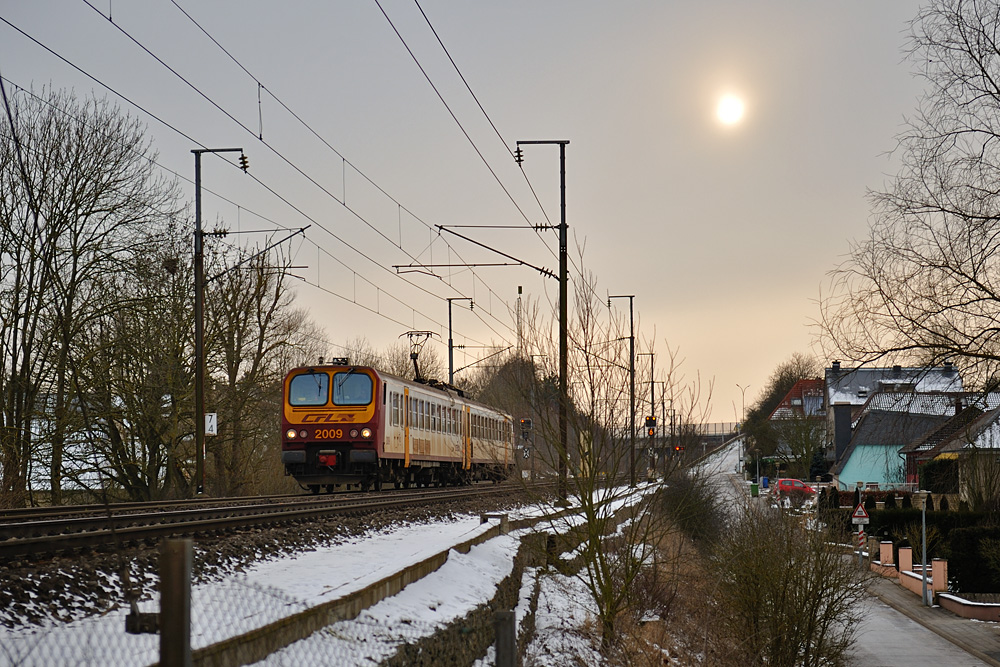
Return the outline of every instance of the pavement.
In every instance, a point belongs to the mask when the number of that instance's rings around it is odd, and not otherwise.
[[[914,594],[900,585],[897,580],[876,575],[869,587],[869,593],[885,604],[965,651],[988,665],[1000,667],[1000,623],[987,622],[962,618],[938,606],[927,607],[922,604],[920,596]],[[740,492],[749,495],[748,485],[738,475],[729,474],[730,483]],[[767,497],[763,492],[760,497]]]
[[[869,587],[869,592],[881,601],[931,631],[989,665],[1000,667],[1000,624],[962,618],[938,606],[930,607],[923,606],[919,596],[902,587],[896,580],[884,577],[877,577]]]

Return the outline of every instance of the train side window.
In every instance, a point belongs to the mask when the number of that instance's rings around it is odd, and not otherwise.
[[[429,407],[431,412],[431,430],[435,432],[438,430],[438,405],[431,403]]]
[[[329,399],[329,375],[325,373],[303,373],[292,378],[289,383],[288,400],[291,405],[300,406],[319,406],[326,405]]]

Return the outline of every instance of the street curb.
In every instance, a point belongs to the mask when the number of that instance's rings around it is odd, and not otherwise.
[[[1000,667],[1000,661],[990,657],[976,648],[961,640],[948,635],[933,625],[925,622],[902,605],[898,605],[888,598],[880,594],[869,589],[871,594],[885,604],[951,643],[973,656],[989,665],[996,667]]]

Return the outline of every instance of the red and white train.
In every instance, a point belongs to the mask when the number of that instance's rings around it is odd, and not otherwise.
[[[465,397],[454,388],[431,385],[388,375],[369,367],[350,365],[347,359],[333,359],[332,363],[296,368],[287,374],[283,386],[282,433],[282,460],[287,474],[314,494],[324,487],[328,493],[339,487],[380,490],[385,483],[400,487],[471,483],[477,480],[501,480],[513,466],[513,424],[511,416]]]

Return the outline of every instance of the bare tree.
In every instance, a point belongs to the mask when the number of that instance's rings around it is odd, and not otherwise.
[[[0,125],[0,223],[0,339],[3,345],[0,354],[3,431],[0,440],[0,465],[3,469],[0,505],[24,503],[29,482],[29,464],[44,452],[53,502],[61,502],[64,448],[78,418],[70,406],[74,388],[70,360],[88,355],[77,345],[89,324],[117,306],[95,298],[103,277],[118,270],[133,253],[146,227],[171,216],[176,206],[176,186],[159,176],[153,162],[155,156],[141,124],[101,100],[78,101],[71,93],[49,91],[37,96],[27,92],[11,100],[10,122]],[[44,443],[32,437],[32,427],[44,435]]]
[[[280,418],[280,381],[288,369],[275,362],[282,358],[276,352],[289,344],[289,328],[286,321],[291,315],[292,297],[287,285],[284,263],[267,255],[240,251],[214,255],[209,265],[211,275],[207,299],[206,342],[207,376],[213,381],[208,403],[219,413],[219,434],[209,439],[208,448],[213,461],[211,485],[217,495],[242,495],[253,489],[257,476],[267,465],[268,442],[276,442],[275,426]]]
[[[1000,145],[997,140],[997,125],[1000,118],[1000,54],[995,37],[1000,26],[1000,11],[995,0],[934,0],[912,21],[907,53],[928,88],[897,142],[903,167],[884,191],[872,193],[874,220],[868,237],[853,246],[848,260],[832,274],[832,290],[822,303],[821,327],[825,344],[841,356],[860,362],[888,359],[933,364],[950,358],[962,361],[967,381],[991,379],[997,375],[1000,347],[997,322],[1000,318],[1000,224],[1000,190]]]
[[[507,381],[500,390],[532,417],[534,429],[529,443],[541,465],[538,474],[551,480],[561,468],[567,472],[568,503],[574,513],[584,519],[571,525],[555,519],[550,528],[576,547],[580,568],[572,572],[585,583],[593,599],[603,647],[620,651],[627,628],[636,628],[645,612],[668,613],[671,586],[676,586],[680,580],[664,581],[661,574],[672,570],[663,564],[676,562],[679,553],[668,545],[677,545],[664,538],[673,530],[671,514],[655,510],[660,485],[646,483],[646,440],[639,437],[635,458],[641,482],[637,488],[629,488],[630,468],[628,322],[609,316],[604,300],[597,296],[592,276],[576,281],[572,320],[568,325],[570,403],[567,407],[570,437],[565,450],[560,441],[557,414],[559,406],[558,378],[553,371],[559,359],[551,326],[530,317],[524,324],[525,342],[521,355],[503,366]],[[679,410],[684,390],[666,379],[666,394],[674,397]],[[680,464],[679,457],[660,462],[670,472]],[[544,499],[559,506],[559,497]],[[536,365],[535,358],[544,360],[544,366]]]
[[[821,530],[807,530],[795,516],[778,511],[747,505],[743,514],[731,523],[714,553],[710,564],[718,582],[711,596],[719,616],[713,628],[716,643],[721,639],[730,658],[723,664],[786,666],[790,667],[844,664],[857,626],[863,613],[863,602],[867,594],[862,584],[871,574],[864,574],[837,549],[830,546],[835,540]]]

